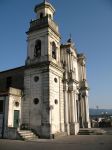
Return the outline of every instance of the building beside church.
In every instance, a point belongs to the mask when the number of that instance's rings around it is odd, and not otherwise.
[[[30,130],[35,133],[40,137],[47,138],[54,137],[59,134],[75,135],[79,133],[79,128],[90,128],[89,116],[88,95],[88,86],[86,76],[86,70],[85,57],[83,53],[79,54],[76,49],[70,37],[65,44],[60,44],[60,35],[59,31],[58,26],[53,19],[55,10],[53,6],[45,1],[37,5],[36,5],[34,10],[38,17],[34,20],[31,20],[29,29],[27,32],[27,56],[25,62],[25,66],[23,66],[6,71],[0,72],[0,137],[13,138],[17,138],[21,130]]]

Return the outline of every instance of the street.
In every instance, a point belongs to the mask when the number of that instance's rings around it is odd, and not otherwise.
[[[53,139],[38,139],[34,141],[23,141],[0,139],[0,150],[33,150],[47,150],[45,149],[52,150],[60,150],[58,149],[65,150],[112,150],[112,136],[110,135],[78,135],[76,136],[71,136],[61,137],[57,139],[51,140]]]

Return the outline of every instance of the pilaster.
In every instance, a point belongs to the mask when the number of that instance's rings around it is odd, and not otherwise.
[[[86,128],[90,128],[91,127],[90,123],[89,112],[88,100],[88,96],[86,95],[84,99],[85,106],[84,104],[85,108],[85,123],[84,123]]]
[[[71,116],[70,129],[70,134],[72,135],[76,135],[78,133],[79,129],[79,123],[77,121],[77,112],[76,99],[76,93],[73,91],[71,91]]]
[[[67,89],[68,91],[68,87],[67,83],[63,83],[65,84],[64,87],[65,85],[64,94],[64,105],[65,103],[64,108],[64,113],[65,127],[65,133],[66,131],[68,135],[70,135],[70,131],[69,122],[69,114],[68,110],[69,112],[68,107],[69,109],[68,100],[68,94]]]

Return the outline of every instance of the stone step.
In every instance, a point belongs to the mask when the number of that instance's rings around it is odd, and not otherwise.
[[[28,132],[18,132],[22,135],[27,135],[25,136],[30,135],[34,135],[34,133],[30,132],[26,133]]]
[[[78,135],[101,135],[106,134],[106,131],[105,131],[101,129],[80,129]]]
[[[22,130],[18,131],[18,133],[23,140],[33,140],[31,139],[35,140],[33,139],[38,139],[38,138],[32,131],[28,130]]]
[[[27,134],[23,135],[21,135],[25,138],[34,137],[32,138],[36,137],[34,134],[30,135],[32,134],[26,135]]]
[[[17,132],[22,133],[32,133],[32,131],[30,130],[20,130]]]

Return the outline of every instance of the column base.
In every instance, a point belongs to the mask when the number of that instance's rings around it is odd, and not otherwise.
[[[70,124],[69,123],[65,123],[65,132],[68,134],[66,135],[70,135]]]
[[[85,122],[84,124],[85,128],[91,128],[91,123],[89,122]]]
[[[60,123],[60,132],[64,132],[65,131],[65,127],[64,123]]]
[[[75,122],[71,123],[70,124],[70,135],[77,135],[79,131],[79,123]]]

